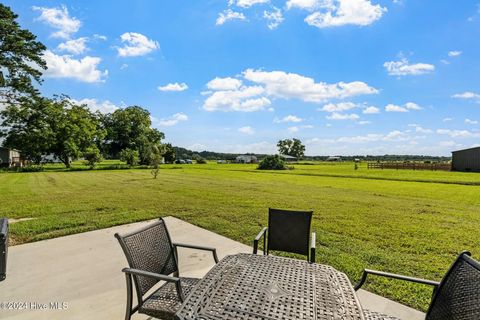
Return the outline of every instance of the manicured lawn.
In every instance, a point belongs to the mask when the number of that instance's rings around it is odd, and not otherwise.
[[[103,170],[68,172],[0,173],[0,216],[37,219],[11,224],[12,242],[18,244],[168,215],[174,216],[247,244],[266,223],[268,207],[314,210],[313,228],[317,233],[317,262],[329,264],[347,273],[352,281],[356,281],[365,267],[439,280],[458,253],[465,249],[480,257],[478,230],[480,226],[480,174],[423,171],[367,170],[363,164],[359,170],[353,170],[353,164],[333,164],[295,165],[295,170],[278,172],[255,171],[255,165],[218,165],[213,163],[205,165],[164,165],[157,180],[152,179],[149,170]],[[432,294],[429,287],[371,278],[368,289],[414,307],[425,309]]]

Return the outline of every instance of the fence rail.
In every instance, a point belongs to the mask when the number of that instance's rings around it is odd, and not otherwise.
[[[366,164],[368,169],[395,169],[400,170],[398,169],[417,170],[428,170],[435,171],[440,170],[447,171],[451,171],[451,164],[445,163],[420,163],[410,162],[406,163],[400,162],[370,162]]]

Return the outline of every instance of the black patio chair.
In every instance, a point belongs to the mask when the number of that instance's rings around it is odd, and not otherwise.
[[[179,276],[178,259],[178,247],[188,248],[208,251],[212,252],[215,263],[219,261],[215,249],[206,247],[176,243],[172,243],[164,220],[160,218],[159,220],[139,230],[124,235],[115,234],[126,256],[130,268],[125,268],[121,271],[125,272],[127,288],[127,302],[125,319],[129,320],[136,311],[160,319],[173,319],[176,312],[185,298],[199,280],[195,278],[185,278]],[[135,285],[138,304],[132,308],[132,278]],[[161,282],[165,282],[156,289],[151,290]]]
[[[480,263],[471,258],[469,252],[463,251],[453,263],[441,281],[439,282],[409,277],[401,275],[365,269],[361,279],[354,289],[358,290],[364,283],[368,274],[403,280],[433,286],[433,293],[431,302],[425,318],[427,320],[476,320],[480,319]],[[365,316],[367,320],[401,320],[397,318],[368,310],[364,310]]]
[[[313,211],[296,211],[275,209],[269,208],[269,216],[268,227],[264,227],[254,240],[254,245],[253,254],[257,254],[258,250],[258,242],[263,236],[263,254],[268,255],[270,250],[281,251],[305,255],[310,262],[315,262],[315,249],[316,235],[312,231],[312,237],[310,241],[310,230]]]
[[[0,281],[2,281],[6,279],[7,256],[8,254],[8,219],[4,218],[1,218],[0,221]]]

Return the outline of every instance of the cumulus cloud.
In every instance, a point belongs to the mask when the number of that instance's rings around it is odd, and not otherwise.
[[[359,118],[360,117],[356,114],[345,114],[334,112],[332,114],[326,117],[327,119],[332,120],[358,120]]]
[[[452,121],[455,119],[451,118],[447,117],[448,118],[445,118],[441,121],[446,122]]]
[[[71,100],[73,103],[81,105],[86,105],[90,110],[95,111],[93,112],[98,111],[102,113],[111,113],[118,109],[119,109],[119,107],[108,100],[105,100],[101,101],[96,99],[90,98],[85,98],[80,100],[72,99]]]
[[[289,0],[286,2],[286,6],[287,10],[294,8],[311,11],[318,9],[324,8],[332,10],[336,9],[335,8],[334,1],[332,0]]]
[[[83,82],[87,82],[91,83],[96,82],[104,82],[104,78],[109,74],[107,70],[102,71],[97,68],[101,60],[99,57],[86,56],[80,59],[75,59],[67,55],[57,55],[47,49],[43,56],[47,64],[48,68],[44,73],[45,77],[58,78],[72,78]]]
[[[420,126],[415,126],[415,132],[419,133],[428,134],[432,133],[434,132],[430,129],[427,129]]]
[[[177,113],[167,118],[157,119],[153,117],[151,117],[153,125],[168,127],[176,125],[180,122],[186,121],[188,120],[188,116],[186,114],[182,113]]]
[[[139,33],[131,32],[126,32],[120,36],[120,40],[125,46],[117,48],[118,55],[122,57],[127,57],[142,56],[160,48],[159,43],[153,40],[149,39],[144,35]]]
[[[326,9],[321,11],[314,12],[305,18],[305,22],[310,25],[320,28],[337,27],[347,25],[352,25],[367,26],[380,19],[387,9],[379,5],[375,5],[369,0],[337,0],[333,3],[330,1],[312,2],[314,1],[290,1],[290,4],[287,3],[287,8],[290,6],[302,7],[306,9],[310,9],[319,4],[323,4]]]
[[[389,104],[386,106],[385,107],[385,111],[388,112],[409,112],[409,110],[419,110],[423,109],[417,104],[412,102],[408,102],[401,106],[393,104]]]
[[[373,94],[378,92],[376,89],[369,86],[364,82],[356,81],[348,83],[342,82],[332,84],[328,84],[323,82],[316,82],[311,78],[292,73],[288,73],[281,71],[274,71],[270,72],[259,70],[247,69],[242,73],[243,79],[250,82],[254,85],[246,85],[238,79],[230,78],[216,78],[207,83],[207,87],[212,90],[203,93],[208,96],[204,102],[203,109],[210,111],[254,111],[263,110],[270,106],[271,103],[270,98],[277,98],[288,99],[292,98],[299,99],[306,102],[322,102],[334,98],[338,99],[365,94]]]
[[[465,138],[480,137],[480,133],[478,132],[474,132],[467,130],[462,130],[442,129],[438,129],[437,128],[436,133],[440,135],[447,135],[451,137],[452,138]]]
[[[465,121],[466,124],[470,124],[475,125],[479,123],[477,120],[473,120],[466,118]]]
[[[268,28],[272,30],[277,28],[283,21],[284,19],[281,10],[273,6],[272,11],[264,11],[263,17],[268,21],[268,25],[267,23]]]
[[[238,89],[242,85],[242,81],[239,80],[234,78],[229,77],[223,78],[216,77],[216,78],[212,80],[207,83],[207,87],[211,90],[234,90]]]
[[[254,5],[259,4],[264,4],[269,2],[271,0],[237,0],[236,3],[237,6],[240,7],[244,8],[248,8]]]
[[[458,51],[456,50],[454,51],[449,51],[448,54],[449,57],[457,57],[461,55],[462,53],[462,51]]]
[[[61,7],[55,8],[40,7],[34,6],[32,10],[40,11],[40,15],[37,20],[41,21],[53,28],[59,30],[50,35],[55,38],[69,39],[72,34],[76,33],[79,29],[81,25],[81,21],[74,17],[71,17],[66,6],[62,5]]]
[[[367,107],[363,110],[364,115],[365,114],[375,114],[380,113],[380,109],[376,107],[373,106],[369,106]]]
[[[166,92],[178,92],[183,91],[188,89],[188,85],[185,83],[180,83],[174,82],[176,83],[170,83],[166,85],[162,86],[158,86],[158,90]]]
[[[431,64],[423,63],[416,63],[410,64],[407,58],[402,58],[398,61],[394,61],[384,62],[384,66],[387,71],[389,75],[399,76],[410,75],[419,75],[429,73],[435,71],[435,66]]]
[[[455,94],[452,96],[453,98],[471,100],[476,100],[480,101],[480,94],[474,93],[475,92],[466,91],[466,92]]]
[[[61,51],[65,51],[74,54],[80,54],[86,51],[87,49],[86,43],[89,39],[86,37],[82,37],[77,39],[71,40],[69,40],[59,44],[57,48]]]
[[[222,12],[221,12],[216,20],[216,25],[222,25],[226,22],[230,20],[246,20],[246,18],[244,14],[240,12],[236,12],[230,9],[227,9]]]
[[[330,103],[323,106],[324,107],[320,109],[321,111],[332,112],[340,112],[352,109],[357,107],[357,105],[351,102],[342,102],[338,103]]]
[[[303,119],[294,115],[288,115],[280,119],[276,118],[274,119],[274,123],[298,123],[303,121]]]
[[[249,126],[246,126],[239,128],[238,131],[245,134],[252,135],[255,133],[254,129]]]

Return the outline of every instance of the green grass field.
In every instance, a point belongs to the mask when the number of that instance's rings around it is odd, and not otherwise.
[[[281,172],[257,171],[254,165],[214,164],[203,165],[164,165],[157,180],[152,179],[149,170],[97,170],[69,172],[0,173],[0,216],[37,219],[11,224],[11,242],[18,244],[158,217],[171,215],[247,244],[267,222],[267,207],[314,210],[313,228],[317,233],[317,262],[329,264],[347,273],[352,281],[357,281],[363,268],[377,269],[431,279],[439,280],[455,257],[461,250],[470,250],[476,257],[480,257],[480,238],[478,231],[480,224],[480,174],[424,171],[368,170],[364,164],[354,171],[352,163],[334,164],[294,165],[295,169]],[[430,287],[372,278],[367,287],[372,291],[420,309],[425,309],[431,295]]]

